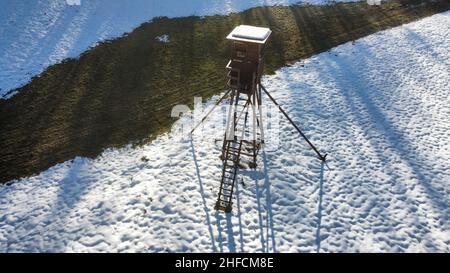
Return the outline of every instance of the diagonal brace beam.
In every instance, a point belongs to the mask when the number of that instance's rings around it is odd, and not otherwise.
[[[303,138],[315,152],[320,160],[324,162],[326,161],[327,154],[323,155],[318,151],[316,147],[312,144],[306,136],[300,129],[287,114],[283,109],[268,92],[265,87],[260,84],[261,88],[263,89],[266,94],[271,100],[279,109],[288,120],[299,133]]]
[[[205,116],[192,130],[190,133],[192,135],[194,131],[198,128],[198,126],[204,122],[207,118],[215,109],[226,97],[231,91],[232,90],[228,90],[216,103],[214,106]]]

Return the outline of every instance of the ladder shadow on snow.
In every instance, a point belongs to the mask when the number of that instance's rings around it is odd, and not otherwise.
[[[240,187],[244,185],[241,180],[237,181],[235,189],[235,203],[236,201],[235,211],[239,227],[239,247],[236,242],[233,221],[233,213],[226,214],[216,211],[215,214],[217,230],[217,243],[213,230],[213,224],[210,217],[211,210],[209,208],[205,194],[203,181],[200,172],[199,164],[197,159],[195,147],[192,138],[190,142],[193,159],[195,166],[199,187],[201,197],[212,245],[212,252],[245,252],[244,245],[244,235],[241,217],[241,197],[242,191]],[[272,206],[270,188],[270,181],[268,173],[267,156],[265,152],[262,153],[263,166],[263,170],[251,170],[245,172],[245,177],[255,181],[255,190],[258,207],[258,213],[260,234],[261,246],[261,252],[276,252],[273,222]],[[264,216],[263,209],[266,208],[266,215]],[[257,183],[264,179],[263,184]],[[265,193],[265,204],[263,200]]]
[[[241,172],[240,175],[250,180],[254,181],[257,206],[257,212],[252,210],[248,213],[257,214],[259,225],[259,237],[261,244],[260,250],[265,253],[272,252],[276,252],[275,237],[273,222],[272,204],[270,186],[270,181],[268,173],[267,156],[263,151],[263,170],[250,170]],[[225,214],[217,211],[215,214],[218,235],[217,238],[219,252],[245,252],[245,244],[242,220],[241,203],[241,198],[243,191],[240,187],[246,187],[240,178],[236,184],[235,200],[236,204],[233,213],[229,213]],[[238,229],[239,237],[237,241],[235,238],[235,225],[233,225],[233,217],[236,217],[238,222]],[[261,180],[265,181],[261,184]]]
[[[232,221],[232,213],[227,213],[225,214],[221,212],[217,211],[215,213],[218,235],[218,237],[219,249],[221,253],[227,252],[231,252],[232,253],[236,252],[236,243],[234,237],[234,233]],[[223,248],[228,247],[228,251],[227,251]],[[242,241],[241,243],[241,249],[243,248]],[[224,233],[226,233],[226,238],[224,238]]]

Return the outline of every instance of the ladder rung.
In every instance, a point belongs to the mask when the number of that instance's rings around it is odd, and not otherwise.
[[[229,179],[227,180],[223,180],[222,183],[223,186],[229,187],[233,186],[233,185],[235,181],[235,179]]]
[[[239,150],[235,148],[231,148],[230,146],[228,153],[227,152],[226,156],[232,155],[236,155],[234,156],[238,155],[236,154]]]
[[[240,155],[251,156],[252,156],[254,155],[247,152],[243,152],[241,149],[240,154]],[[238,160],[230,160],[235,163],[237,162],[234,162]]]
[[[219,198],[220,199],[226,201],[228,203],[230,203],[231,199],[231,195],[225,194],[222,193]]]
[[[229,155],[238,155],[235,153],[239,151],[239,149],[234,148],[230,147],[228,154]]]
[[[235,179],[234,177],[224,176],[224,180],[223,178],[224,183],[229,182],[233,183]]]
[[[231,190],[227,189],[229,190],[225,189],[221,188],[223,189],[220,189],[220,194],[222,195],[227,194],[231,194],[232,193]]]
[[[233,172],[228,172],[222,175],[224,176],[222,177],[226,178],[230,178],[231,177],[226,175],[226,174],[230,174],[230,175],[234,176],[234,172],[232,173]]]
[[[228,179],[229,180],[233,181],[236,180],[232,177],[227,176],[223,176],[224,179],[222,180],[224,181]]]
[[[229,147],[228,155],[229,154],[233,154],[233,155],[241,149],[239,148],[233,147]]]
[[[222,190],[232,191],[230,189],[232,186],[232,184],[227,184],[227,187],[222,187]]]
[[[229,161],[233,163],[237,163],[235,162],[237,161],[229,156],[226,158],[227,163]],[[234,169],[234,166],[233,167]]]
[[[226,203],[231,203],[231,197],[227,195],[221,194],[220,196],[219,194],[218,200]]]
[[[238,163],[240,163],[238,162],[242,160],[240,158],[233,158],[235,159],[231,158],[228,160],[232,162],[236,165]],[[234,164],[233,167],[234,169]],[[235,156],[237,157],[237,155]]]
[[[228,157],[231,155],[237,156],[237,151],[238,153],[240,149],[232,148],[230,146],[228,153],[225,155]]]
[[[241,150],[241,155],[248,156],[252,156],[254,155],[249,153],[243,152]]]
[[[227,173],[234,174],[235,164],[236,166],[236,161],[234,160],[229,159],[228,161],[227,159],[227,163],[229,161],[234,165],[229,166],[231,165],[227,165],[228,168],[225,168],[231,171]]]
[[[247,152],[242,151],[242,148],[240,151],[240,155],[252,155]]]
[[[233,177],[232,177],[225,175],[222,177],[225,179],[229,179],[233,180]]]
[[[224,190],[225,192],[225,190],[230,193],[231,193],[231,189],[227,188],[225,188],[221,187],[220,190],[222,194]]]
[[[235,179],[230,177],[226,177],[226,179],[223,179],[222,184],[227,185],[225,186],[229,186],[233,184],[235,180]]]

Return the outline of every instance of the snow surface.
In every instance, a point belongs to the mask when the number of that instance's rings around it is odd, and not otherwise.
[[[170,36],[168,34],[164,34],[160,36],[157,36],[155,39],[160,42],[163,43],[169,43],[170,41]]]
[[[450,11],[348,43],[280,70],[275,75],[264,78],[265,85],[321,150],[328,152],[330,170],[322,165],[284,119],[281,124],[281,147],[260,157],[258,171],[241,171],[240,176],[246,185],[238,183],[233,214],[227,215],[213,211],[220,176],[219,143],[199,140],[175,141],[172,133],[158,137],[154,142],[139,148],[130,147],[106,151],[96,159],[79,158],[53,167],[37,176],[0,187],[0,250],[5,252],[42,251],[90,252],[99,251],[139,252],[228,251],[263,252],[410,251],[450,251],[449,203],[450,199],[450,68]],[[174,131],[191,121],[187,114],[173,126]],[[207,133],[220,139],[222,133],[211,127]],[[207,124],[215,123],[216,115]]]
[[[0,12],[0,98],[10,98],[13,94],[4,95],[11,90],[25,84],[34,76],[39,74],[47,67],[69,57],[76,57],[83,52],[100,41],[120,36],[125,33],[131,31],[142,23],[148,21],[157,16],[180,17],[178,16],[226,14],[240,11],[253,7],[265,5],[287,5],[299,2],[298,0],[166,0],[135,0],[131,1],[123,0],[2,0]],[[325,0],[308,0],[309,3],[318,4],[329,3]],[[356,0],[339,0],[336,2],[348,2]]]

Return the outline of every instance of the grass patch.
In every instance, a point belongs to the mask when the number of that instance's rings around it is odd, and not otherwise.
[[[283,66],[375,32],[448,10],[450,5],[447,1],[414,1],[392,1],[379,6],[369,6],[365,2],[336,4],[324,6],[300,5],[285,7],[278,6],[254,8],[227,16],[189,17],[171,19],[162,17],[143,24],[132,32],[118,39],[106,41],[87,51],[76,59],[69,59],[48,69],[25,86],[18,89],[19,93],[11,99],[0,101],[0,182],[35,174],[56,164],[78,156],[95,157],[107,148],[123,146],[130,143],[145,143],[160,133],[168,130],[174,121],[170,116],[171,108],[178,103],[192,105],[194,96],[208,97],[223,91],[225,82],[224,67],[229,57],[229,43],[223,38],[238,24],[248,24],[271,27],[273,36],[268,47],[266,69],[268,75]],[[170,36],[170,42],[163,43],[154,38],[166,34]]]

